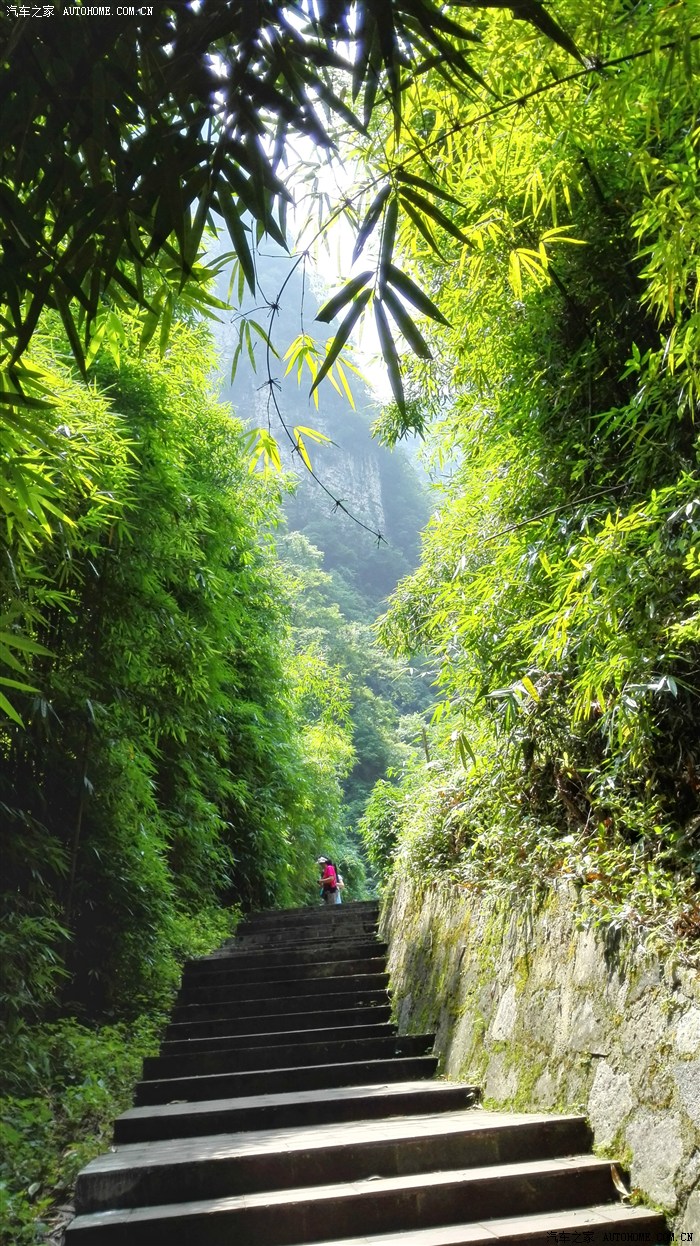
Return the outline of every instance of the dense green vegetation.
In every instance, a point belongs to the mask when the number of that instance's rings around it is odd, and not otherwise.
[[[479,3],[445,6],[426,0],[364,0],[348,25],[349,3],[318,4],[304,30],[302,4],[261,2],[251,28],[242,5],[162,6],[152,22],[47,24],[17,24],[3,49],[3,220],[0,289],[5,343],[0,401],[0,822],[4,860],[1,1000],[5,1019],[1,1236],[12,1244],[35,1239],[33,1226],[102,1135],[171,995],[182,959],[213,947],[249,907],[311,901],[317,849],[338,857],[355,896],[366,886],[356,822],[372,869],[520,891],[569,878],[600,918],[688,941],[700,930],[700,751],[698,747],[700,507],[698,456],[700,34],[696,1],[522,4]],[[373,317],[395,398],[376,424],[384,443],[420,432],[438,491],[418,570],[400,583],[379,629],[390,656],[371,644],[371,615],[392,582],[385,562],[366,574],[348,526],[329,552],[328,517],[300,491],[283,525],[281,479],[249,468],[250,445],[238,418],[261,425],[258,443],[273,460],[278,414],[303,462],[297,424],[280,406],[267,333],[286,351],[278,300],[260,294],[257,249],[264,235],[283,241],[288,185],[303,188],[322,223],[342,214],[355,230],[360,267],[318,312],[333,336],[314,346],[300,312],[302,377],[338,379],[339,349],[366,312]],[[217,306],[200,252],[210,208],[226,223],[233,249],[234,293],[260,296],[263,309],[238,321],[239,345],[262,342],[264,409],[233,383],[234,416],[211,393],[212,349],[197,317]],[[290,140],[301,134],[323,147],[331,133],[357,180],[329,205],[328,182],[296,157]],[[405,661],[432,668],[440,701],[428,730]],[[392,468],[393,526],[422,505],[408,476]],[[408,531],[393,569],[410,570]]]
[[[429,649],[436,664],[442,701],[433,729],[436,753],[429,769],[417,762],[400,797],[384,788],[375,793],[365,829],[371,846],[392,842],[412,870],[453,877],[465,884],[515,887],[572,877],[601,916],[661,925],[668,938],[700,929],[696,884],[700,863],[698,719],[698,438],[699,43],[696,5],[598,3],[582,7],[562,1],[553,8],[580,47],[615,68],[556,84],[571,68],[555,48],[543,59],[531,32],[498,18],[488,24],[489,48],[508,69],[489,79],[501,99],[519,98],[518,107],[491,107],[425,81],[405,102],[406,132],[392,159],[440,181],[452,236],[436,220],[430,236],[406,213],[398,225],[399,244],[450,325],[430,335],[439,364],[417,364],[406,384],[428,424],[433,460],[445,468],[436,515],[425,533],[421,570],[403,582],[382,625],[383,638],[398,655]],[[387,131],[377,129],[377,161],[385,160]],[[396,412],[383,435],[401,432]]]
[[[183,958],[212,948],[233,929],[240,908],[314,901],[315,856],[322,847],[342,857],[348,884],[362,895],[363,866],[344,832],[341,781],[353,765],[346,691],[335,669],[294,642],[289,626],[294,584],[276,560],[272,536],[279,505],[277,486],[250,474],[241,426],[214,398],[206,378],[214,363],[209,339],[200,327],[175,325],[165,357],[124,340],[118,368],[111,358],[100,362],[91,387],[72,374],[61,335],[47,329],[32,355],[37,367],[49,368],[57,404],[46,424],[51,440],[43,463],[60,503],[33,544],[7,539],[1,609],[22,645],[23,670],[0,734],[0,806],[3,836],[2,1049],[5,1157],[15,1171],[3,1231],[17,1243],[21,1225],[34,1219],[30,1196],[45,1199],[47,1183],[66,1184],[86,1153],[80,1131],[97,1125],[96,1147],[136,1065],[132,1056],[106,1084],[99,1073],[125,1032],[91,1033],[95,1021],[122,1018],[148,1035],[172,996]],[[65,1013],[83,1022],[51,1024]],[[62,1160],[73,1129],[77,1146]]]
[[[288,600],[267,533],[277,503],[271,488],[248,474],[239,428],[207,392],[208,345],[202,332],[185,326],[174,332],[166,359],[125,351],[119,370],[107,361],[97,369],[98,392],[64,376],[65,395],[59,417],[69,468],[60,494],[67,513],[34,558],[19,550],[6,574],[6,594],[18,620],[34,630],[28,673],[40,692],[18,692],[14,701],[22,722],[8,722],[3,729],[2,801],[13,869],[6,879],[9,894],[20,894],[22,917],[38,904],[76,934],[71,992],[94,996],[104,979],[107,1002],[127,988],[134,1001],[157,988],[150,978],[167,922],[225,900],[248,906],[274,900],[289,902],[303,891],[308,875],[307,857],[334,817],[319,813],[336,778],[300,730],[297,699],[305,694],[286,645]],[[87,454],[93,459],[89,483],[98,503],[67,487]],[[323,706],[324,723],[342,733],[342,708]]]
[[[353,764],[343,782],[346,818],[351,828],[356,827],[375,783],[390,770],[397,772],[410,761],[412,741],[421,734],[421,713],[431,701],[430,689],[420,675],[379,648],[370,622],[362,617],[363,598],[354,595],[348,582],[322,569],[323,555],[300,533],[293,532],[277,540],[282,563],[293,578],[292,636],[299,652],[314,664],[319,660],[323,669],[336,671],[348,698],[348,714],[352,728]]]

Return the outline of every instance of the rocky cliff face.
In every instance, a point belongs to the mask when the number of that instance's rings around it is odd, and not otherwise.
[[[227,378],[238,341],[238,317],[230,316],[214,329],[222,356],[221,396],[232,404],[238,416],[253,427],[270,427],[282,450],[283,462],[298,475],[297,493],[285,507],[290,527],[305,532],[324,552],[329,569],[352,565],[373,599],[380,601],[418,560],[418,533],[429,515],[424,490],[410,461],[400,452],[389,452],[372,439],[370,427],[378,412],[369,393],[357,376],[350,381],[357,410],[326,381],[320,386],[318,410],[309,395],[310,377],[306,369],[299,385],[295,373],[285,377],[287,364],[282,356],[267,361],[264,343],[253,334],[252,343],[258,370],[254,370],[245,347],[241,354],[233,383]],[[274,323],[274,337],[281,356],[302,330],[324,342],[333,330],[313,320],[319,301],[298,270],[286,285]],[[261,297],[255,317],[267,329],[269,314],[264,301],[276,302],[291,266],[287,256],[270,255],[261,261]],[[325,486],[330,497],[310,477],[298,455],[292,454],[277,415],[276,404],[287,427],[303,426],[317,430],[332,440],[329,446],[306,442],[314,470]],[[363,531],[334,506],[336,500],[372,531]],[[220,294],[225,298],[228,281],[222,278]],[[372,532],[381,534],[387,544],[377,544]],[[366,560],[364,573],[358,566]]]
[[[588,1115],[598,1149],[622,1156],[629,1166],[632,1186],[671,1216],[678,1240],[697,1241],[700,1235],[700,978],[697,970],[651,952],[634,935],[591,925],[580,911],[574,887],[559,886],[538,902],[525,898],[515,905],[511,896],[499,899],[447,885],[425,887],[407,879],[394,887],[383,908],[381,931],[390,944],[388,965],[394,1004],[401,1033],[434,1031],[443,1073],[480,1084],[486,1103],[523,1110],[584,1110]]]

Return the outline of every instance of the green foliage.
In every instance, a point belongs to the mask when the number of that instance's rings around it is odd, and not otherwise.
[[[185,287],[199,309],[213,306],[197,259],[203,232],[213,209],[225,220],[242,276],[253,291],[256,283],[250,220],[258,242],[264,233],[284,243],[286,206],[291,198],[282,178],[290,144],[302,134],[323,150],[333,147],[332,123],[363,132],[379,98],[390,102],[396,135],[400,132],[402,98],[407,85],[433,64],[433,74],[467,86],[475,77],[470,54],[477,36],[431,0],[375,0],[309,7],[291,0],[281,6],[264,0],[253,9],[241,5],[217,12],[204,8],[158,6],[148,17],[81,17],[58,10],[49,22],[6,21],[2,52],[6,124],[3,128],[4,215],[10,223],[0,270],[0,286],[12,366],[23,356],[45,306],[57,309],[76,360],[84,362],[86,335],[103,335],[122,345],[117,313],[137,303],[143,311],[142,343],[149,343],[159,326],[166,341],[175,301]],[[570,40],[538,3],[528,5],[527,20],[577,54]],[[389,198],[382,224],[381,298],[387,255],[391,256],[397,201]],[[336,40],[350,46],[349,60],[339,52]],[[260,137],[275,137],[272,155]],[[375,222],[364,222],[365,238]]]
[[[292,613],[293,637],[301,655],[295,660],[305,671],[303,683],[307,717],[314,713],[320,718],[323,705],[332,696],[336,714],[341,709],[352,737],[352,752],[342,776],[346,818],[353,827],[362,814],[373,784],[390,769],[400,769],[410,758],[410,748],[401,738],[403,726],[410,724],[409,733],[414,737],[419,729],[412,717],[429,703],[429,693],[420,677],[377,647],[364,602],[353,593],[346,579],[341,593],[342,580],[321,569],[322,555],[301,533],[291,533],[278,542],[284,564],[294,577],[295,601]]]
[[[379,780],[374,786],[358,826],[370,862],[380,876],[386,876],[392,867],[394,854],[399,832],[400,813],[402,805],[401,795],[397,787],[384,780]]]
[[[38,647],[30,672],[38,693],[16,693],[25,728],[9,722],[0,736],[6,954],[5,1010],[13,1025],[46,1006],[66,975],[63,996],[94,1014],[124,1008],[132,1014],[169,997],[183,953],[199,928],[223,938],[239,908],[305,899],[318,840],[340,826],[340,779],[351,759],[344,738],[342,703],[328,703],[320,723],[309,707],[308,666],[295,668],[287,636],[288,588],[263,529],[274,519],[277,493],[248,472],[240,425],[211,396],[205,375],[213,363],[206,333],[174,324],[167,358],[152,349],[140,360],[136,319],[132,338],[123,342],[120,367],[105,359],[96,368],[98,387],[87,387],[54,364],[62,395],[62,493],[66,519],[55,517],[46,538],[27,552],[17,534],[3,577],[4,602]],[[43,358],[60,348],[60,337],[46,333]]]
[[[394,139],[401,133],[404,93],[427,72],[467,86],[481,80],[471,61],[479,36],[433,0],[354,0],[330,5],[260,0],[253,6],[152,6],[153,12],[132,17],[56,12],[46,21],[6,14],[0,33],[3,115],[0,157],[3,220],[8,223],[0,248],[0,313],[4,330],[0,362],[0,505],[28,545],[46,530],[46,514],[67,517],[51,476],[59,446],[47,444],[44,422],[53,402],[52,382],[26,354],[47,309],[59,316],[69,352],[84,375],[102,352],[117,363],[132,334],[135,308],[141,349],[156,341],[164,352],[178,316],[215,316],[228,305],[210,294],[210,281],[229,259],[235,264],[230,293],[257,292],[257,248],[265,236],[287,247],[287,206],[296,198],[288,183],[299,136],[327,155],[336,151],[339,129],[363,135],[376,108],[390,109]],[[402,187],[405,204],[425,233],[436,213],[447,231],[456,229],[438,208],[443,188],[396,167],[379,195],[379,206],[364,214],[363,198],[377,199],[375,178],[334,207],[319,193],[324,228],[342,213],[358,228],[362,248],[378,228],[381,249],[371,288],[361,290],[331,342],[315,380],[335,365],[353,322],[372,304],[398,401],[403,402],[398,355],[384,309],[422,355],[428,349],[401,302],[411,280],[391,264]],[[27,688],[23,658],[28,637],[0,621],[0,712],[17,721],[13,700],[1,689]],[[539,3],[531,2],[521,16],[544,36],[577,55],[571,40]],[[270,358],[276,299],[266,328],[244,316],[233,368],[245,344],[252,356],[252,333],[263,337]],[[227,234],[232,250],[212,265],[202,262],[203,240],[219,230]],[[256,449],[268,465],[279,453],[270,429],[262,429]],[[421,310],[440,316],[428,296],[418,291]]]
[[[55,1203],[66,1198],[79,1170],[109,1144],[113,1119],[130,1105],[133,1086],[140,1076],[143,1057],[157,1052],[157,1031],[164,1018],[155,1016],[127,1025],[113,1025],[94,1031],[69,1019],[18,1033],[12,1053],[14,1076],[8,1077],[8,1065],[3,1065],[4,1082],[11,1085],[0,1100],[0,1242],[12,1246],[38,1242],[51,1222]],[[20,1070],[17,1055],[19,1051],[24,1059]]]
[[[6,911],[0,936],[0,1000],[5,1026],[5,1036],[13,1041],[16,1030],[22,1027],[24,1017],[34,1015],[52,1003],[67,975],[64,959],[68,933],[51,914],[55,907],[46,903],[43,912],[37,906],[34,913],[25,911],[30,905],[18,906],[16,911]]]
[[[431,172],[453,197],[449,212],[468,243],[460,250],[441,240],[442,263],[421,231],[400,227],[398,241],[452,327],[438,337],[440,365],[415,364],[409,386],[422,411],[441,412],[431,431],[433,462],[442,476],[440,503],[425,536],[422,567],[399,587],[382,627],[383,639],[400,654],[427,651],[435,657],[443,696],[433,746],[442,777],[408,779],[399,824],[413,868],[450,871],[467,886],[488,879],[579,877],[592,904],[661,923],[663,904],[676,897],[675,917],[686,934],[698,925],[692,883],[700,865],[698,825],[696,526],[698,445],[695,424],[698,379],[697,246],[698,45],[689,6],[597,4],[581,8],[562,0],[555,14],[579,44],[618,66],[587,84],[575,76],[558,84],[566,65],[556,50],[542,63],[529,32],[495,17],[484,28],[486,55],[503,67],[497,87],[502,99],[521,98],[520,107],[493,109],[427,82],[404,109],[413,124],[400,149],[411,168],[430,150]]]

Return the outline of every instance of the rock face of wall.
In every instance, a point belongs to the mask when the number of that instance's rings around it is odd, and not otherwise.
[[[618,932],[596,930],[583,923],[574,888],[560,888],[542,901],[517,906],[447,885],[424,888],[405,882],[395,886],[383,904],[382,935],[390,942],[389,965],[395,1007],[401,1033],[436,1031],[442,1071],[446,1076],[478,1082],[487,1106],[582,1111],[589,1117],[597,1149],[617,1156],[629,1169],[632,1186],[668,1214],[679,1240],[700,1242],[700,975],[669,960],[660,960]]]

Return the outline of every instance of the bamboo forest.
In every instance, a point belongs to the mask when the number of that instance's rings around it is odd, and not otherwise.
[[[49,1241],[81,1166],[103,1149],[172,1003],[184,961],[214,951],[250,912],[318,904],[316,859],[323,852],[343,869],[346,902],[384,895],[398,876],[518,903],[567,881],[593,927],[628,932],[697,969],[700,893],[700,0],[224,0],[158,0],[151,6],[2,6],[0,92],[0,842],[2,846],[0,1241],[15,1246]]]

